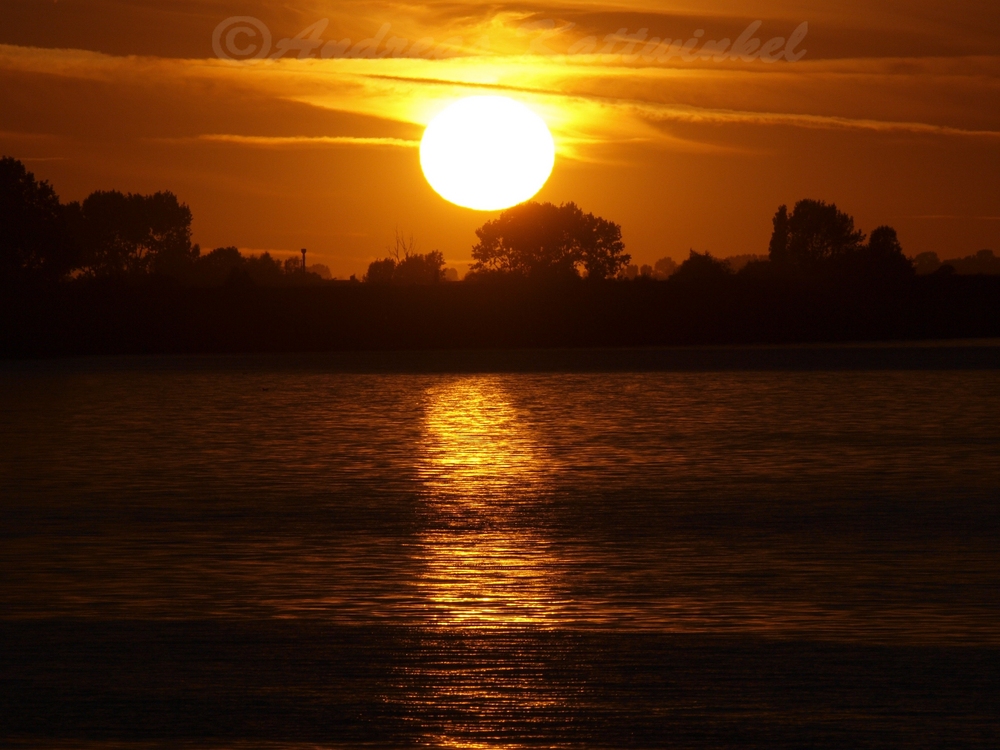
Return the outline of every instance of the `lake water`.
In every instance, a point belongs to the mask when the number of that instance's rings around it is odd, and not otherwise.
[[[31,747],[742,747],[997,746],[1000,742],[1000,347],[987,345],[739,350],[153,358],[4,363],[0,367],[0,745]]]

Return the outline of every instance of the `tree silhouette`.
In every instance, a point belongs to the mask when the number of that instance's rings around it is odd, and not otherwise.
[[[635,264],[628,264],[621,269],[617,275],[617,278],[621,280],[634,280],[639,277],[641,270],[639,266]]]
[[[936,252],[931,251],[920,253],[912,259],[917,274],[924,275],[932,273],[942,266],[942,262]]]
[[[671,283],[676,284],[710,285],[720,283],[732,275],[731,267],[725,261],[714,257],[709,253],[699,253],[691,249],[689,253],[689,258],[683,261],[670,278]]]
[[[242,267],[251,281],[259,285],[268,286],[281,284],[285,278],[282,263],[271,256],[267,251],[259,255],[244,256]],[[232,273],[229,278],[233,278]]]
[[[364,281],[377,284],[435,284],[445,279],[445,260],[443,255],[438,249],[425,254],[416,253],[416,244],[412,237],[407,241],[397,230],[394,237],[394,245],[388,249],[389,255],[385,258],[370,262]]]
[[[943,262],[953,267],[958,274],[1000,274],[1000,260],[991,249],[983,249],[972,255],[948,259]]]
[[[780,206],[773,219],[773,230],[769,248],[769,259],[778,264],[796,266],[802,268],[814,268],[824,261],[854,251],[864,243],[865,235],[855,229],[852,217],[838,210],[835,204],[828,204],[823,201],[804,199],[795,204],[792,214],[788,215],[786,206]]]
[[[775,214],[772,220],[773,229],[769,245],[769,259],[776,263],[787,263],[789,260],[788,254],[789,236],[789,220],[786,205],[781,205]]]
[[[12,280],[32,276],[52,280],[62,277],[75,267],[77,255],[77,248],[70,231],[79,208],[78,204],[62,205],[53,188],[45,181],[38,182],[21,162],[8,156],[0,159],[0,279]]]
[[[487,222],[475,232],[480,241],[473,247],[473,256],[476,261],[472,268],[474,276],[493,273],[531,278],[579,277],[579,266],[586,270],[588,278],[603,279],[614,277],[630,263],[631,256],[624,252],[620,226],[590,213],[585,214],[573,203],[556,206],[550,203],[527,202],[506,210],[496,219]]]
[[[670,277],[678,269],[678,265],[671,257],[663,257],[656,261],[653,268],[653,277],[660,280],[664,280]]]
[[[851,276],[877,282],[912,277],[915,272],[914,265],[904,254],[894,228],[883,225],[873,230],[867,243],[842,254],[835,259],[842,268]]]
[[[414,254],[408,255],[398,262],[395,268],[393,282],[401,284],[431,284],[441,282],[444,278],[444,268],[445,260],[443,254],[439,251],[435,250],[425,254]]]
[[[217,287],[226,284],[251,284],[261,286],[299,286],[319,283],[323,278],[314,271],[315,265],[303,271],[300,257],[293,256],[283,262],[274,258],[267,252],[257,255],[244,255],[234,246],[216,248],[207,254],[196,257],[189,270],[180,279],[199,286]]]
[[[221,285],[245,265],[245,259],[235,246],[216,248],[197,259],[197,278],[201,283],[211,286]]]
[[[376,260],[371,262],[364,277],[364,282],[379,284],[387,284],[392,283],[396,266],[396,262],[394,258],[389,257],[384,259]]]
[[[172,192],[159,192],[153,195],[123,194],[117,191],[98,191],[90,195],[82,204],[82,214],[84,226],[84,265],[92,275],[135,275],[153,270],[155,265],[170,265],[193,260],[196,255],[191,244],[191,212],[185,204],[181,204]]]

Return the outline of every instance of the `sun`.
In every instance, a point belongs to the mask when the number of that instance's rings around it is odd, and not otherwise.
[[[504,209],[530,199],[542,188],[552,171],[555,157],[555,145],[551,134],[542,118],[522,103],[504,96],[474,96],[461,99],[443,110],[427,126],[420,145],[421,167],[430,186],[445,199],[460,206],[483,211]]]

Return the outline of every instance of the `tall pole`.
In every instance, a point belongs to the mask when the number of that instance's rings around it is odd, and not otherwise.
[[[302,247],[301,251],[302,255],[302,271],[305,272],[306,270],[306,255],[307,249]]]

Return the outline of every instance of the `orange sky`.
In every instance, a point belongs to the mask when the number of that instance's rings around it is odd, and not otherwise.
[[[310,261],[327,263],[338,277],[360,272],[391,243],[395,230],[414,237],[421,252],[440,248],[450,265],[465,270],[476,227],[495,215],[456,207],[439,198],[421,177],[417,145],[428,118],[459,96],[498,91],[522,100],[545,117],[557,142],[557,166],[537,200],[569,201],[619,223],[635,262],[686,257],[689,247],[722,256],[765,251],[775,207],[807,196],[834,201],[868,231],[881,222],[895,225],[907,254],[931,250],[949,258],[1000,244],[1000,2],[989,0],[942,3],[929,0],[709,2],[526,2],[518,4],[347,2],[233,0],[6,0],[0,6],[0,153],[18,157],[68,201],[102,188],[145,193],[169,188],[192,207],[195,239],[205,249],[223,245],[285,253],[308,247]],[[641,54],[648,38],[734,40],[755,20],[763,22],[753,36],[765,42],[809,23],[799,61],[623,60],[621,41],[602,57],[607,35],[647,33],[631,54]],[[239,63],[217,58],[212,33],[234,15],[255,18],[271,35],[270,55],[279,54],[281,41],[318,22],[315,49],[287,49],[278,58]],[[402,57],[359,58],[350,51],[388,25],[375,52],[381,55],[392,37]],[[237,34],[232,43],[243,48],[262,39]],[[229,25],[216,35],[224,53]]]

